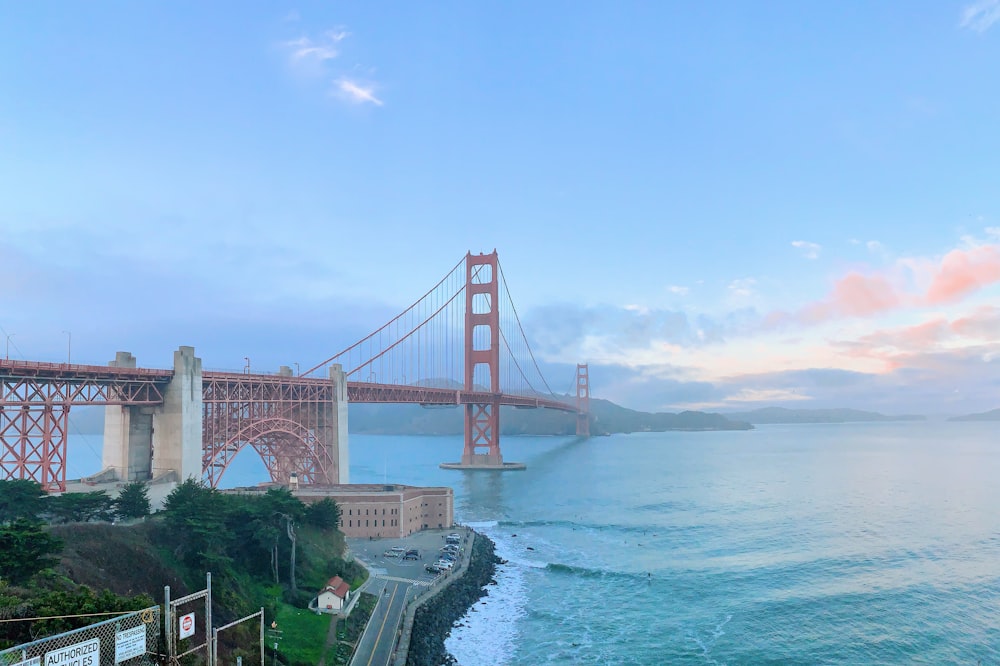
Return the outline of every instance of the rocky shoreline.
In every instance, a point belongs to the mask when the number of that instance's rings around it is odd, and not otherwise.
[[[477,601],[487,594],[485,587],[495,582],[496,565],[501,563],[501,559],[495,555],[495,544],[488,538],[476,532],[472,545],[472,550],[468,567],[460,579],[454,581],[439,593],[422,604],[416,611],[406,661],[407,666],[439,666],[443,664],[454,664],[456,659],[445,650],[445,640],[454,626],[474,605]]]

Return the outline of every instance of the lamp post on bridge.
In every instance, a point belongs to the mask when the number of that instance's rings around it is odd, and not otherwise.
[[[10,339],[16,335],[12,333],[13,334],[10,334],[6,335],[6,343],[5,360],[9,360],[9,347]]]
[[[67,365],[71,364],[71,347],[72,335],[71,331],[61,331],[68,336],[67,351]]]
[[[296,369],[296,376],[300,376],[300,364],[297,362],[295,362],[293,363]]]
[[[244,374],[250,375],[250,361],[249,357],[244,357],[246,364],[244,368]]]

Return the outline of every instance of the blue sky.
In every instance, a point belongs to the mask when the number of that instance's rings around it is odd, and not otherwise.
[[[820,3],[372,3],[5,3],[0,9],[0,329],[15,358],[63,361],[71,331],[74,362],[106,363],[118,349],[133,351],[144,365],[166,366],[178,344],[194,345],[208,368],[318,362],[377,327],[435,283],[464,253],[497,250],[534,347],[556,386],[569,383],[576,361],[590,362],[594,394],[640,409],[740,410],[773,404],[961,414],[1000,407],[1000,186],[1000,91],[995,84],[1000,52],[1000,0],[950,2]]]

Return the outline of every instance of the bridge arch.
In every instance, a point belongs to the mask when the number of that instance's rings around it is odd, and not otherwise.
[[[203,477],[206,485],[217,489],[223,475],[237,455],[248,446],[253,448],[261,458],[273,481],[287,483],[293,472],[301,484],[328,483],[337,478],[336,465],[328,449],[313,430],[291,419],[280,417],[271,417],[247,422],[224,441],[206,447],[203,453]]]

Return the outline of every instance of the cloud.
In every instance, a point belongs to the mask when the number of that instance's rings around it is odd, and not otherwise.
[[[344,32],[327,32],[323,40],[317,42],[305,36],[285,42],[284,46],[288,49],[289,56],[293,64],[302,61],[322,62],[336,58],[339,54],[336,44],[348,35]]]
[[[753,296],[755,292],[754,288],[756,284],[756,280],[753,278],[744,278],[732,280],[728,286],[729,291],[735,296],[742,298],[747,298]]]
[[[731,402],[737,402],[741,403],[746,402],[782,402],[804,400],[811,400],[810,396],[802,394],[798,390],[780,389],[760,389],[744,388],[733,394],[726,397],[724,401]]]
[[[960,27],[982,33],[989,29],[993,24],[1000,20],[1000,0],[982,0],[963,8],[960,20]]]
[[[689,293],[690,289],[684,286],[670,285],[666,288],[669,292],[680,296],[685,296]]]
[[[340,56],[340,45],[352,34],[343,28],[335,28],[326,31],[318,38],[304,36],[282,43],[282,47],[287,53],[291,68],[300,75],[315,79],[322,79],[332,82],[332,96],[353,104],[372,104],[383,107],[384,101],[375,95],[377,85],[371,82],[363,82],[338,72],[336,67],[329,64]]]
[[[369,103],[379,106],[383,106],[383,101],[374,95],[374,84],[365,85],[347,78],[340,78],[335,84],[335,91],[338,96],[353,103],[360,104]]]
[[[801,251],[805,258],[814,260],[818,258],[822,247],[818,244],[812,242],[800,240],[792,241],[791,245]]]
[[[835,281],[829,295],[824,299],[804,306],[794,313],[775,311],[763,317],[763,328],[768,329],[794,322],[811,325],[834,319],[852,317],[866,318],[906,307],[927,307],[956,302],[989,285],[1000,282],[1000,247],[976,242],[966,248],[953,250],[936,260],[918,257],[900,258],[888,269],[866,272],[853,270]]]
[[[939,268],[933,276],[930,287],[925,296],[926,303],[932,305],[955,301],[976,290],[1000,280],[1000,252],[996,246],[986,245],[966,250],[954,250],[945,255]]]

